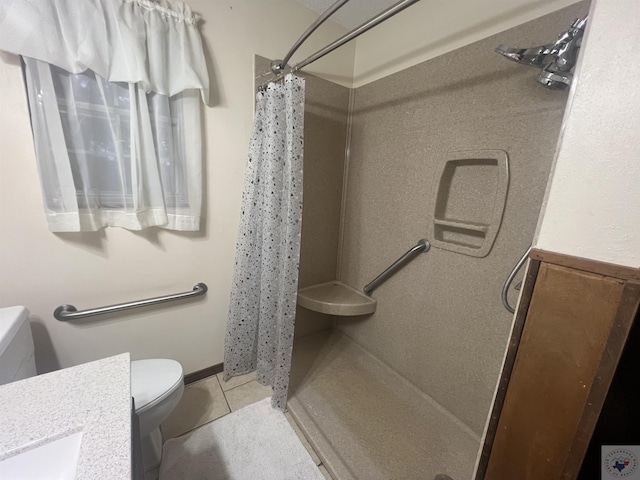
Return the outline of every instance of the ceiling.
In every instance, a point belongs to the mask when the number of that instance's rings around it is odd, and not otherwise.
[[[397,0],[352,0],[342,7],[331,16],[331,20],[347,29],[351,29],[358,26],[387,8],[397,2]],[[321,13],[328,9],[337,0],[295,0],[299,3],[316,12]]]

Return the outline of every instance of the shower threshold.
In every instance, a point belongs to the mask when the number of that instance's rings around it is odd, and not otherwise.
[[[456,480],[467,480],[471,478],[480,443],[480,437],[449,412],[386,365],[335,328],[297,339],[294,345],[289,402],[289,410],[335,480],[365,479],[369,480],[410,479],[432,479],[439,474],[445,474]]]

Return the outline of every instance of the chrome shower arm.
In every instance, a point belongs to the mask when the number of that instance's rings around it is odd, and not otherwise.
[[[577,60],[578,53],[582,40],[588,17],[582,19],[576,19],[569,30],[560,34],[554,45],[551,48],[548,54],[554,57],[556,70],[560,71],[567,72],[573,68]]]
[[[536,80],[551,89],[565,89],[571,84],[572,76],[571,71],[575,66],[588,18],[583,19],[577,18],[568,30],[560,34],[554,43],[532,48],[514,48],[501,44],[494,50],[506,58],[523,65],[542,68],[542,71]]]
[[[574,66],[575,60],[576,55],[574,55],[575,49],[580,47],[581,41],[588,18],[576,19],[570,28],[566,31],[560,34],[555,42],[537,47],[523,48],[510,47],[501,44],[494,50],[507,58],[523,65],[536,66],[542,66],[548,61],[556,60],[563,66],[569,66],[568,70]],[[547,57],[554,57],[553,60]]]

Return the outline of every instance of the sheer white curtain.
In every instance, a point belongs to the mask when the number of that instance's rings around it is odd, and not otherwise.
[[[134,230],[157,226],[178,230],[199,230],[202,182],[201,98],[208,101],[209,83],[200,36],[196,26],[198,18],[181,2],[137,0],[4,0],[0,4],[0,49],[23,56],[33,131],[46,215],[50,230],[57,232],[96,230],[105,226],[117,226]]]
[[[116,226],[134,230],[157,226],[178,230],[199,230],[202,179],[201,118],[200,93],[196,90],[188,90],[170,97],[154,93],[146,94],[139,84],[108,82],[89,70],[79,74],[71,74],[59,68],[37,60],[25,58],[27,85],[37,159],[46,215],[50,230],[55,232],[94,231],[105,226]]]

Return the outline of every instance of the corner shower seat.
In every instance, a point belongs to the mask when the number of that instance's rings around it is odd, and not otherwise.
[[[352,287],[345,284],[339,281],[335,280],[299,289],[297,296],[297,302],[300,306],[310,310],[330,315],[345,316],[349,316],[364,315],[374,313],[376,309],[377,301]]]

